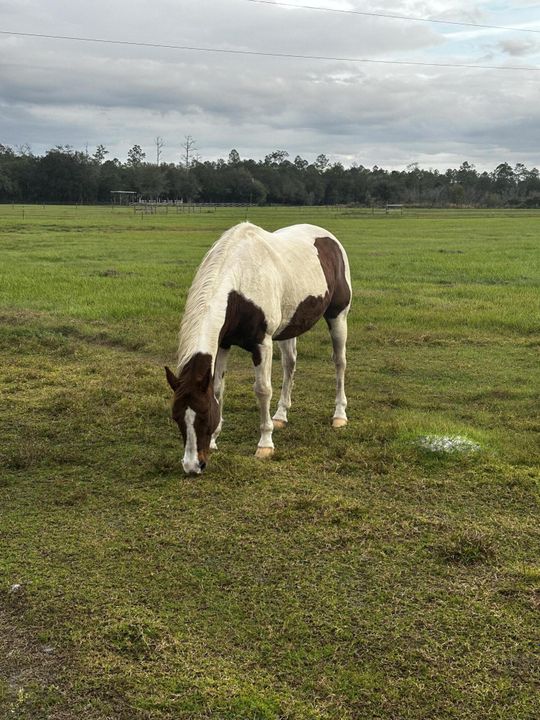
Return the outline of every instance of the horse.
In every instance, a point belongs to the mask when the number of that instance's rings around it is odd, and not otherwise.
[[[255,374],[254,388],[260,411],[260,437],[255,455],[260,459],[270,458],[274,451],[273,430],[287,426],[297,354],[296,339],[311,328],[322,316],[326,320],[332,341],[336,376],[335,410],[332,421],[333,428],[344,427],[347,421],[344,383],[346,364],[347,317],[352,295],[349,263],[345,250],[333,234],[319,227],[306,224],[295,225],[270,232],[245,221],[229,229],[214,244],[206,254],[195,276],[187,298],[179,335],[177,374],[165,367],[167,381],[173,392],[172,417],[179,427],[184,444],[183,468],[186,474],[200,474],[207,466],[210,450],[216,449],[223,422],[223,401],[228,353],[233,344],[251,353]],[[271,418],[270,407],[272,394],[271,377],[273,341],[277,341],[281,352],[283,379],[281,393],[276,413]]]

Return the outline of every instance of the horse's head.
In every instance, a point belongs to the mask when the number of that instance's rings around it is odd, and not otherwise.
[[[211,370],[211,359],[209,355],[198,354],[185,366],[178,377],[167,367],[165,368],[167,380],[174,393],[172,404],[172,417],[178,425],[184,442],[184,454],[182,462],[183,468],[186,474],[200,474],[207,465],[212,436],[218,426],[220,417],[219,406],[214,394]]]

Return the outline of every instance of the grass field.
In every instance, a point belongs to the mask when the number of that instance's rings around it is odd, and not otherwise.
[[[232,352],[220,448],[203,477],[184,478],[177,432],[169,418],[169,396],[162,365],[174,365],[178,325],[190,280],[207,247],[227,228],[247,216],[243,208],[191,215],[134,216],[128,209],[0,206],[0,717],[21,720],[128,720],[214,718],[221,720],[440,720],[532,720],[540,715],[540,575],[539,480],[540,213],[428,212],[386,218],[352,210],[254,208],[248,216],[269,230],[296,222],[314,222],[337,234],[349,252],[355,289],[348,348],[349,427],[336,433],[330,427],[335,387],[325,323],[299,340],[298,370],[289,427],[277,435],[274,460],[261,464],[253,456],[259,433],[249,355]],[[448,454],[419,448],[418,438],[428,435],[461,435],[481,445],[476,453]],[[281,369],[274,362],[275,397]]]

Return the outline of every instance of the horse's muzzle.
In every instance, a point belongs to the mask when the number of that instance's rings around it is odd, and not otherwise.
[[[202,473],[206,466],[206,462],[202,461],[197,461],[193,463],[184,461],[183,460],[182,465],[185,473],[189,475],[197,475]]]

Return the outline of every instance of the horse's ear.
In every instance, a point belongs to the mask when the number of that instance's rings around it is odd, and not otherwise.
[[[179,381],[178,379],[170,369],[169,367],[165,366],[166,377],[169,385],[173,391],[176,391],[177,387],[178,387]]]

